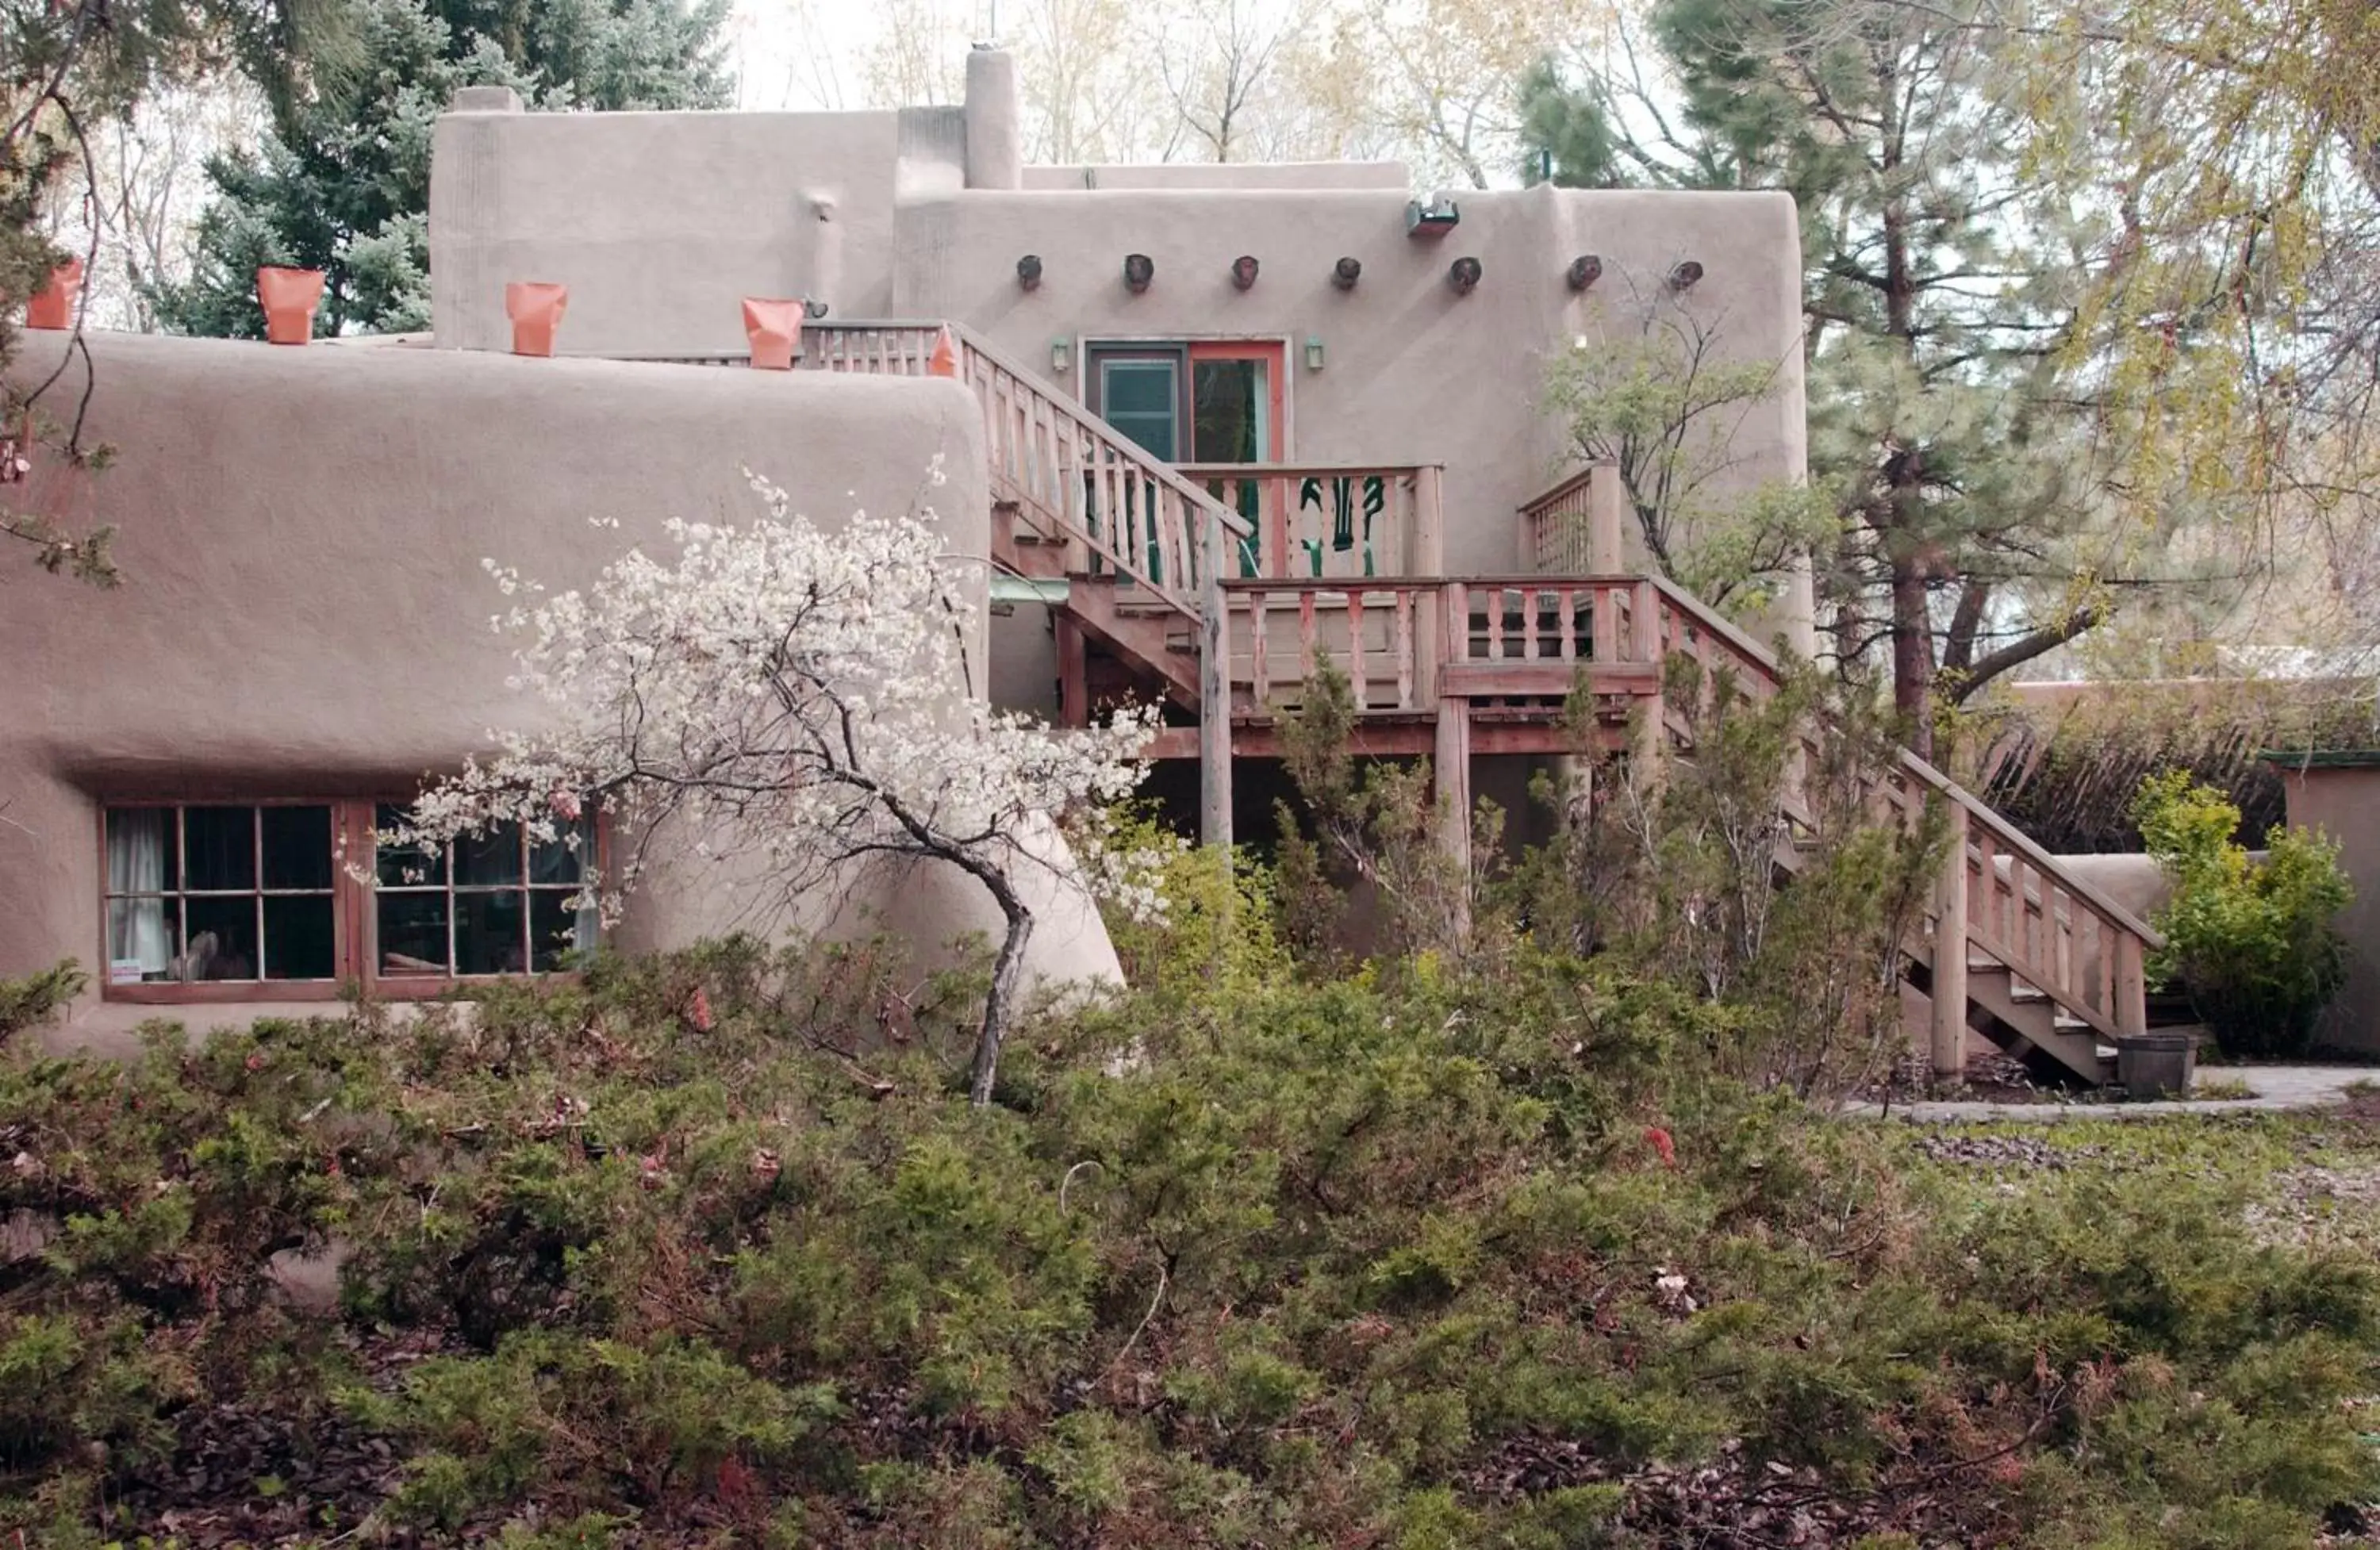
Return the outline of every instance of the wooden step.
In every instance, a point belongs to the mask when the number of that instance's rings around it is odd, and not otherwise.
[[[1968,975],[1969,1023],[1990,1035],[2002,1029],[2011,1040],[2021,1040],[2027,1048],[2010,1053],[2037,1053],[2076,1077],[2097,1084],[2108,1080],[2112,1071],[2113,1050],[2104,1050],[2095,1029],[2066,1013],[2034,987],[2024,985],[2003,965],[1988,963],[1980,969],[1971,964]]]

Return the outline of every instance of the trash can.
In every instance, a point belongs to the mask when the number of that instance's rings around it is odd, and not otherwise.
[[[2117,1077],[2131,1100],[2187,1097],[2194,1072],[2196,1039],[2188,1030],[2152,1032],[2117,1039]]]

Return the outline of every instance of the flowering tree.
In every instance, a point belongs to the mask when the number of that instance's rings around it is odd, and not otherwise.
[[[759,854],[781,898],[788,902],[862,857],[930,859],[959,866],[990,891],[1005,920],[973,1062],[973,1097],[987,1104],[1034,923],[1019,877],[1056,842],[1055,820],[1077,806],[1122,798],[1138,783],[1154,709],[1127,709],[1090,731],[1067,732],[988,707],[978,695],[978,608],[957,583],[930,515],[858,515],[833,532],[789,512],[785,492],[754,477],[768,515],[743,528],[671,521],[674,561],[631,550],[587,589],[550,597],[506,567],[484,562],[505,595],[524,599],[493,624],[524,638],[515,684],[553,708],[552,730],[499,735],[499,752],[426,789],[393,842],[441,842],[512,820],[547,842],[590,801],[601,802],[633,842],[626,860],[588,888],[613,915],[658,827],[674,823],[706,849],[716,832]]]

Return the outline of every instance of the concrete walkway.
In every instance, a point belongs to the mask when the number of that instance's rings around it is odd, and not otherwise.
[[[1900,1119],[1914,1123],[1962,1123],[2002,1120],[2052,1122],[2072,1120],[2134,1120],[2180,1115],[2300,1110],[2327,1107],[2347,1101],[2349,1087],[2358,1084],[2380,1085],[2380,1068],[2362,1066],[2272,1066],[2200,1067],[2201,1082],[2242,1082],[2257,1096],[2247,1099],[2193,1099],[2137,1102],[2087,1102],[1897,1101],[1888,1107],[1869,1101],[1847,1105],[1844,1113],[1858,1117]]]

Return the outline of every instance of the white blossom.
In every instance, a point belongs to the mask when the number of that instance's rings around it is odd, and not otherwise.
[[[933,856],[963,867],[992,891],[1012,924],[999,975],[1010,977],[1030,925],[1014,879],[1035,854],[1026,842],[1077,811],[1120,800],[1140,782],[1155,708],[1128,708],[1094,729],[1068,732],[983,703],[983,666],[970,656],[981,635],[980,611],[925,510],[919,515],[859,514],[832,532],[793,512],[782,489],[752,478],[766,515],[744,526],[671,520],[661,557],[632,548],[587,588],[548,595],[493,560],[482,563],[502,594],[539,599],[497,617],[521,642],[512,684],[547,706],[536,733],[501,732],[493,753],[426,790],[389,844],[439,843],[510,820],[547,842],[584,798],[601,803],[619,832],[642,834],[662,818],[683,823],[692,846],[722,830],[762,857],[788,898],[822,881],[839,862],[877,854]],[[631,858],[588,886],[612,914],[633,877],[637,846],[622,846]]]

